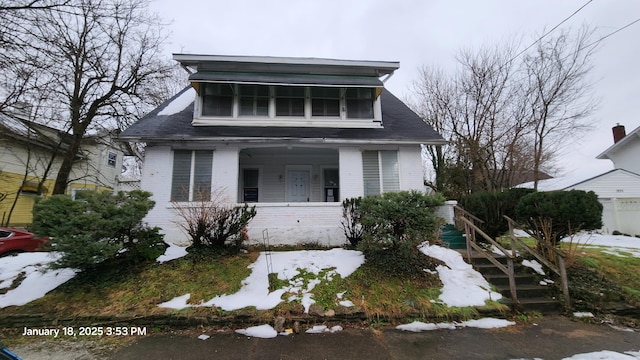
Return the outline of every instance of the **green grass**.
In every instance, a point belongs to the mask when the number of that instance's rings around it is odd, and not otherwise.
[[[157,307],[157,304],[190,292],[190,304],[208,300],[217,295],[236,292],[240,288],[242,280],[250,274],[250,270],[246,267],[257,259],[257,252],[227,257],[214,257],[207,259],[182,258],[161,264],[154,263],[132,266],[117,266],[77,276],[45,296],[22,307],[8,308],[4,312],[37,313],[53,313],[78,316],[95,315],[140,314],[151,314],[167,311]]]
[[[226,315],[230,313],[214,308],[189,308],[180,310],[162,309],[156,305],[187,293],[192,294],[188,302],[194,304],[209,300],[217,295],[236,293],[240,289],[242,282],[250,273],[248,266],[257,259],[259,252],[229,256],[194,254],[162,264],[152,263],[129,266],[106,266],[95,272],[79,275],[41,298],[23,306],[0,309],[0,315],[14,313],[44,313],[65,316],[103,316],[128,314],[145,315],[173,312],[186,315],[206,314],[211,315]],[[311,281],[320,281],[311,292],[316,306],[324,310],[335,309],[341,300],[350,300],[355,304],[351,311],[363,311],[370,320],[419,318],[462,319],[474,318],[477,314],[476,308],[451,308],[439,303],[438,299],[442,285],[437,276],[428,274],[410,279],[382,274],[374,268],[365,264],[348,277],[343,278],[331,269],[324,269],[318,275],[299,268],[299,274],[290,280],[279,280],[275,274],[269,275],[271,291],[298,283],[305,290]],[[286,301],[292,294],[286,293],[281,297],[286,300],[271,311],[258,311],[253,308],[237,310],[243,314],[268,318],[274,314],[289,314],[302,315],[304,310],[299,299],[291,302]],[[489,307],[501,307],[496,303],[488,303]],[[342,292],[342,298],[337,297]]]
[[[640,258],[628,256],[618,256],[605,253],[600,248],[582,247],[577,253],[577,260],[588,267],[596,271],[609,281],[618,285],[625,291],[628,298],[637,304],[640,304],[640,275]]]

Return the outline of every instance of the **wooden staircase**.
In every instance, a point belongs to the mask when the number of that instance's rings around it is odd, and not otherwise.
[[[547,251],[554,253],[555,260],[553,262],[546,258],[515,236],[514,229],[521,228],[517,223],[508,217],[504,216],[509,225],[509,244],[500,244],[483,232],[476,224],[484,222],[458,206],[454,207],[457,228],[464,229],[466,250],[457,250],[463,253],[463,257],[493,285],[503,296],[502,302],[509,305],[514,311],[524,311],[557,312],[571,307],[564,255],[555,248],[546,248]],[[522,265],[523,259],[521,253],[534,258],[543,265],[546,272],[555,274],[561,292],[560,296],[554,286],[547,286],[541,285],[539,276],[531,269]],[[486,246],[480,246],[478,239],[482,239],[484,243],[488,244],[501,255],[486,250]],[[535,235],[525,230],[533,237]]]
[[[557,289],[553,285],[541,285],[539,281],[543,278],[530,268],[522,265],[521,262],[514,264],[514,277],[518,303],[514,305],[512,298],[509,282],[509,276],[503,272],[483,255],[474,250],[471,259],[471,263],[475,270],[481,273],[494,288],[498,292],[504,296],[500,301],[517,311],[537,311],[543,313],[557,313],[563,310],[561,299],[557,298]],[[507,257],[494,254],[488,254],[505,266],[507,266]]]

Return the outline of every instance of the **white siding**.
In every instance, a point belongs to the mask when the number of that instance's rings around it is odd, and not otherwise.
[[[151,226],[156,226],[160,227],[165,235],[166,241],[178,244],[188,244],[188,238],[178,227],[175,223],[176,217],[175,212],[171,209],[170,194],[172,173],[173,153],[169,146],[148,146],[145,151],[144,165],[141,183],[141,189],[153,193],[152,199],[156,202],[154,207],[147,215],[144,220]]]
[[[603,226],[602,230],[608,233],[616,231],[632,235],[640,234],[640,176],[623,170],[614,170],[597,177],[576,185],[567,188],[567,190],[574,190],[594,191],[598,196],[599,200],[603,206]]]
[[[235,202],[238,189],[239,158],[238,153],[239,150],[237,146],[221,146],[216,148],[213,155],[213,166],[212,187],[212,191],[222,191],[225,193],[224,200],[228,202]]]
[[[616,169],[624,169],[635,173],[640,175],[640,162],[638,159],[640,155],[640,141],[637,136],[633,139],[628,139],[634,141],[628,141],[625,146],[614,152],[607,154],[608,156],[613,162]],[[635,136],[633,135],[627,135],[630,136]]]
[[[398,152],[398,157],[400,177],[400,190],[417,190],[422,191],[425,189],[423,176],[424,172],[420,146],[414,146],[412,147],[401,147]]]
[[[341,147],[339,150],[339,162],[340,184],[340,200],[343,200],[347,198],[362,196],[364,192],[363,180],[362,153],[360,149],[356,147]]]
[[[263,244],[263,230],[267,228],[270,245],[277,245],[311,243],[316,243],[327,246],[342,246],[346,241],[341,225],[342,215],[342,208],[340,203],[284,203],[276,204],[256,203],[257,215],[249,225],[249,236],[251,244]]]
[[[640,197],[640,176],[628,173],[629,172],[618,170],[613,170],[590,180],[568,187],[567,190],[576,189],[576,190],[593,191],[597,194],[599,198],[633,198]]]
[[[272,244],[292,244],[308,242],[316,242],[326,245],[343,245],[345,238],[341,226],[342,210],[339,202],[323,203],[323,168],[339,168],[340,182],[339,186],[340,200],[363,195],[362,154],[363,148],[354,145],[325,149],[282,148],[261,151],[260,147],[241,151],[242,145],[218,146],[214,148],[213,163],[212,190],[223,188],[231,201],[240,199],[241,189],[238,178],[242,168],[258,168],[260,172],[260,187],[256,218],[249,224],[249,234],[251,243],[262,243],[262,230],[268,229]],[[144,168],[141,185],[142,189],[153,193],[153,199],[157,203],[145,219],[150,225],[162,227],[166,241],[185,245],[189,240],[176,224],[177,218],[169,199],[171,182],[173,152],[170,146],[149,146],[146,150]],[[376,149],[368,145],[367,150],[397,150],[400,184],[401,190],[423,190],[422,165],[420,157],[420,147],[400,147],[382,146]],[[310,203],[285,203],[286,166],[307,166],[310,170]]]

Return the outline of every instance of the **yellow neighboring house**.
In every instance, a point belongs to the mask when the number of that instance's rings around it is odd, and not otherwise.
[[[64,150],[68,147],[68,134],[57,129],[30,121],[27,115],[18,112],[10,114],[0,114],[0,226],[23,227],[29,225],[32,220],[32,208],[37,200],[51,195]],[[123,152],[117,143],[113,141],[115,134],[104,133],[87,136],[75,161],[66,192],[74,196],[77,190],[113,190],[116,186],[118,177],[122,171]]]

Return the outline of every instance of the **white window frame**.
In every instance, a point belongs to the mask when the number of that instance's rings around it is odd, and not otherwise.
[[[170,191],[170,201],[173,202],[185,203],[188,202],[200,201],[200,199],[194,199],[195,182],[196,168],[196,151],[207,151],[211,152],[211,169],[209,189],[209,201],[213,192],[213,162],[214,150],[192,150],[174,149],[173,153],[172,166],[171,184]],[[189,175],[188,194],[186,200],[175,200],[174,197],[173,189],[175,178],[174,180],[173,168],[175,165],[175,151],[190,151],[190,166]]]
[[[377,90],[373,87],[374,94],[372,114],[374,118],[347,118],[346,97],[347,87],[340,87],[339,110],[339,116],[313,116],[311,90],[315,86],[296,86],[305,88],[304,107],[304,116],[276,116],[276,98],[277,88],[289,85],[273,85],[269,86],[268,116],[260,115],[240,115],[240,100],[239,87],[246,84],[230,84],[233,88],[232,116],[206,116],[201,113],[204,107],[204,96],[198,94],[198,100],[195,107],[193,125],[198,126],[209,126],[213,125],[226,126],[278,126],[327,127],[360,128],[382,128],[382,116],[380,95],[376,96]],[[254,84],[264,86],[268,85]],[[329,88],[332,86],[324,86]]]

